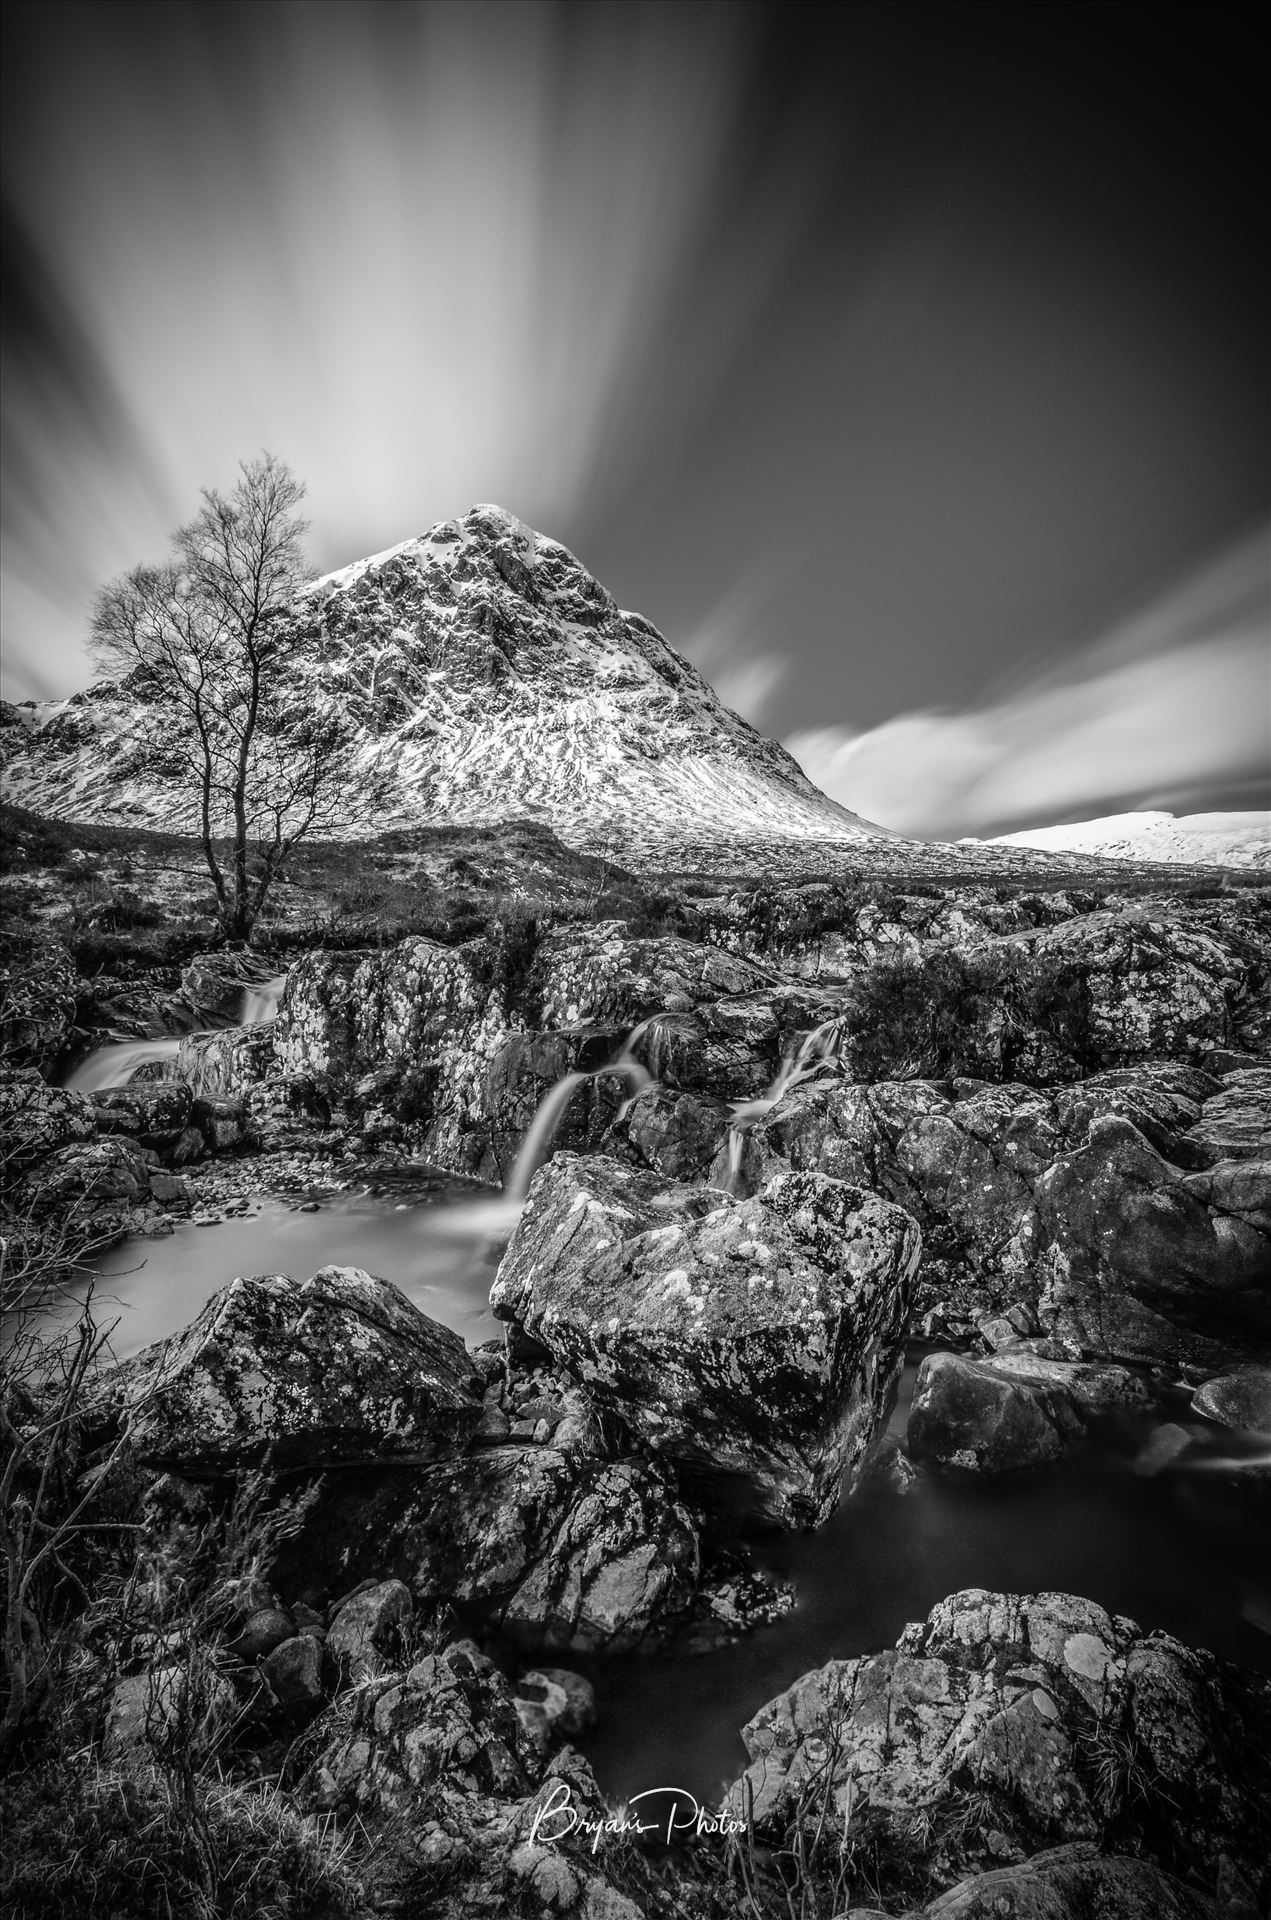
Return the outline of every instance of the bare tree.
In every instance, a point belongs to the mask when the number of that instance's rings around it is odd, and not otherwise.
[[[338,716],[307,699],[288,671],[294,630],[289,614],[307,575],[301,543],[308,524],[297,513],[305,488],[273,454],[241,464],[239,481],[228,495],[205,489],[201,511],[172,537],[172,558],[158,567],[139,566],[101,590],[91,623],[95,656],[104,669],[125,675],[128,688],[148,704],[162,763],[190,779],[197,797],[200,840],[227,938],[246,940],[289,851],[311,829],[335,823],[347,798],[350,754]]]

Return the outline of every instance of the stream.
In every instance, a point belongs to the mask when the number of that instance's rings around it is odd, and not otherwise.
[[[1080,1451],[1048,1468],[990,1479],[924,1473],[903,1493],[887,1473],[869,1477],[816,1535],[769,1536],[757,1544],[758,1563],[793,1583],[798,1604],[778,1620],[717,1651],[650,1651],[595,1661],[545,1654],[542,1663],[583,1667],[597,1686],[601,1723],[581,1744],[605,1792],[622,1798],[652,1787],[678,1787],[706,1803],[746,1762],[738,1730],[761,1705],[805,1672],[829,1660],[889,1648],[906,1625],[958,1588],[1071,1591],[1249,1667],[1271,1672],[1271,1543],[1266,1526],[1265,1463],[1247,1441],[1196,1417],[1183,1391],[1143,1415],[1108,1422]],[[182,1223],[168,1237],[127,1240],[100,1259],[94,1288],[99,1322],[115,1322],[111,1345],[121,1358],[188,1325],[211,1295],[236,1275],[283,1271],[300,1280],[330,1263],[360,1266],[395,1283],[424,1311],[475,1345],[503,1332],[488,1310],[488,1290],[535,1165],[546,1153],[572,1088],[588,1075],[571,1075],[549,1094],[526,1138],[506,1194],[478,1198],[433,1174],[411,1190],[344,1192],[297,1204],[263,1194],[239,1203],[238,1215],[213,1224]],[[833,1036],[823,1028],[787,1063],[764,1101],[735,1104],[734,1139],[791,1084],[819,1069]],[[117,1084],[140,1064],[115,1047],[85,1061],[79,1086]],[[889,1431],[903,1441],[919,1354],[906,1366]],[[609,1068],[637,1088],[651,1077],[630,1057],[630,1039]],[[1151,1436],[1169,1421],[1187,1435],[1186,1445],[1154,1449]],[[281,983],[272,983],[250,1007],[257,1018],[271,1015]],[[178,1042],[139,1042],[137,1047],[174,1049]]]

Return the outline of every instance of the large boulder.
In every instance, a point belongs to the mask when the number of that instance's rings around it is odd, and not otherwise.
[[[1041,1282],[1037,1305],[1045,1331],[1077,1349],[1152,1363],[1221,1366],[1230,1361],[1271,1359],[1271,1171],[1244,1162],[1224,1185],[1221,1167],[1188,1175],[1167,1162],[1128,1120],[1110,1116],[1093,1123],[1086,1146],[1059,1159],[1037,1182],[1030,1211],[1019,1224],[1018,1251]]]
[[[1008,938],[1028,948],[1035,960],[1052,969],[1057,983],[1080,987],[1083,1031],[1079,1042],[1105,1067],[1172,1055],[1198,1060],[1207,1048],[1228,1043],[1234,1035],[1234,1016],[1245,990],[1249,964],[1239,945],[1215,930],[1157,906],[1109,909]]]
[[[98,1091],[91,1098],[97,1130],[104,1135],[119,1135],[156,1152],[166,1160],[174,1154],[191,1120],[193,1097],[190,1086],[182,1080],[164,1080],[155,1082],[134,1082],[125,1087]]]
[[[1149,1394],[1140,1379],[1123,1368],[1068,1362],[1037,1355],[1022,1341],[983,1361],[952,1353],[931,1353],[920,1363],[908,1420],[908,1451],[914,1459],[987,1475],[1042,1464],[1061,1457],[1086,1434],[1088,1416],[1122,1407],[1146,1408]]]
[[[901,1364],[920,1237],[909,1216],[875,1196],[819,1175],[781,1175],[749,1202],[671,1183],[608,1159],[562,1155],[539,1173],[490,1295],[495,1312],[516,1322],[586,1384],[597,1404],[617,1414],[656,1454],[673,1462],[712,1506],[755,1523],[796,1527],[817,1525],[835,1507],[845,1471],[860,1467],[876,1436]]]
[[[284,1274],[238,1278],[214,1296],[190,1326],[107,1374],[93,1411],[130,1419],[133,1449],[140,1460],[190,1474],[216,1477],[267,1460],[278,1468],[372,1459],[428,1459],[462,1446],[480,1416],[480,1383],[459,1336],[425,1317],[395,1286],[356,1269],[332,1266],[297,1284]]]
[[[869,1840],[883,1881],[938,1889],[978,1866],[1012,1866],[1061,1841],[1112,1842],[1117,1853],[1152,1859],[1165,1870],[1213,1889],[1233,1864],[1265,1899],[1271,1884],[1271,1683],[1069,1594],[1013,1596],[968,1589],[939,1603],[923,1623],[907,1627],[893,1651],[827,1663],[763,1707],[742,1733],[752,1764],[728,1793],[727,1806],[747,1816],[760,1840],[783,1842],[812,1811],[834,1832]]]

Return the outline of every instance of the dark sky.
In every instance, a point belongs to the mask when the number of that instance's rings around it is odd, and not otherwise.
[[[309,482],[313,560],[324,568],[385,547],[478,500],[496,500],[573,547],[624,603],[646,612],[765,730],[789,740],[818,780],[862,812],[920,832],[984,831],[1144,804],[1190,808],[1265,804],[1268,745],[1265,87],[1257,7],[1148,5],[766,5],[486,3],[11,4],[6,10],[5,658],[9,697],[67,693],[90,678],[82,643],[93,589],[126,566],[158,556],[204,485],[230,485],[238,461],[267,445]]]

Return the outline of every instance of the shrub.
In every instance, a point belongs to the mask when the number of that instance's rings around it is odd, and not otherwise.
[[[865,1081],[913,1078],[972,1078],[1033,1081],[1082,1075],[1098,1065],[1087,982],[1080,970],[1061,960],[1037,957],[1024,947],[1006,944],[962,952],[949,946],[875,963],[855,980],[848,1002],[849,1056],[854,1072]]]

